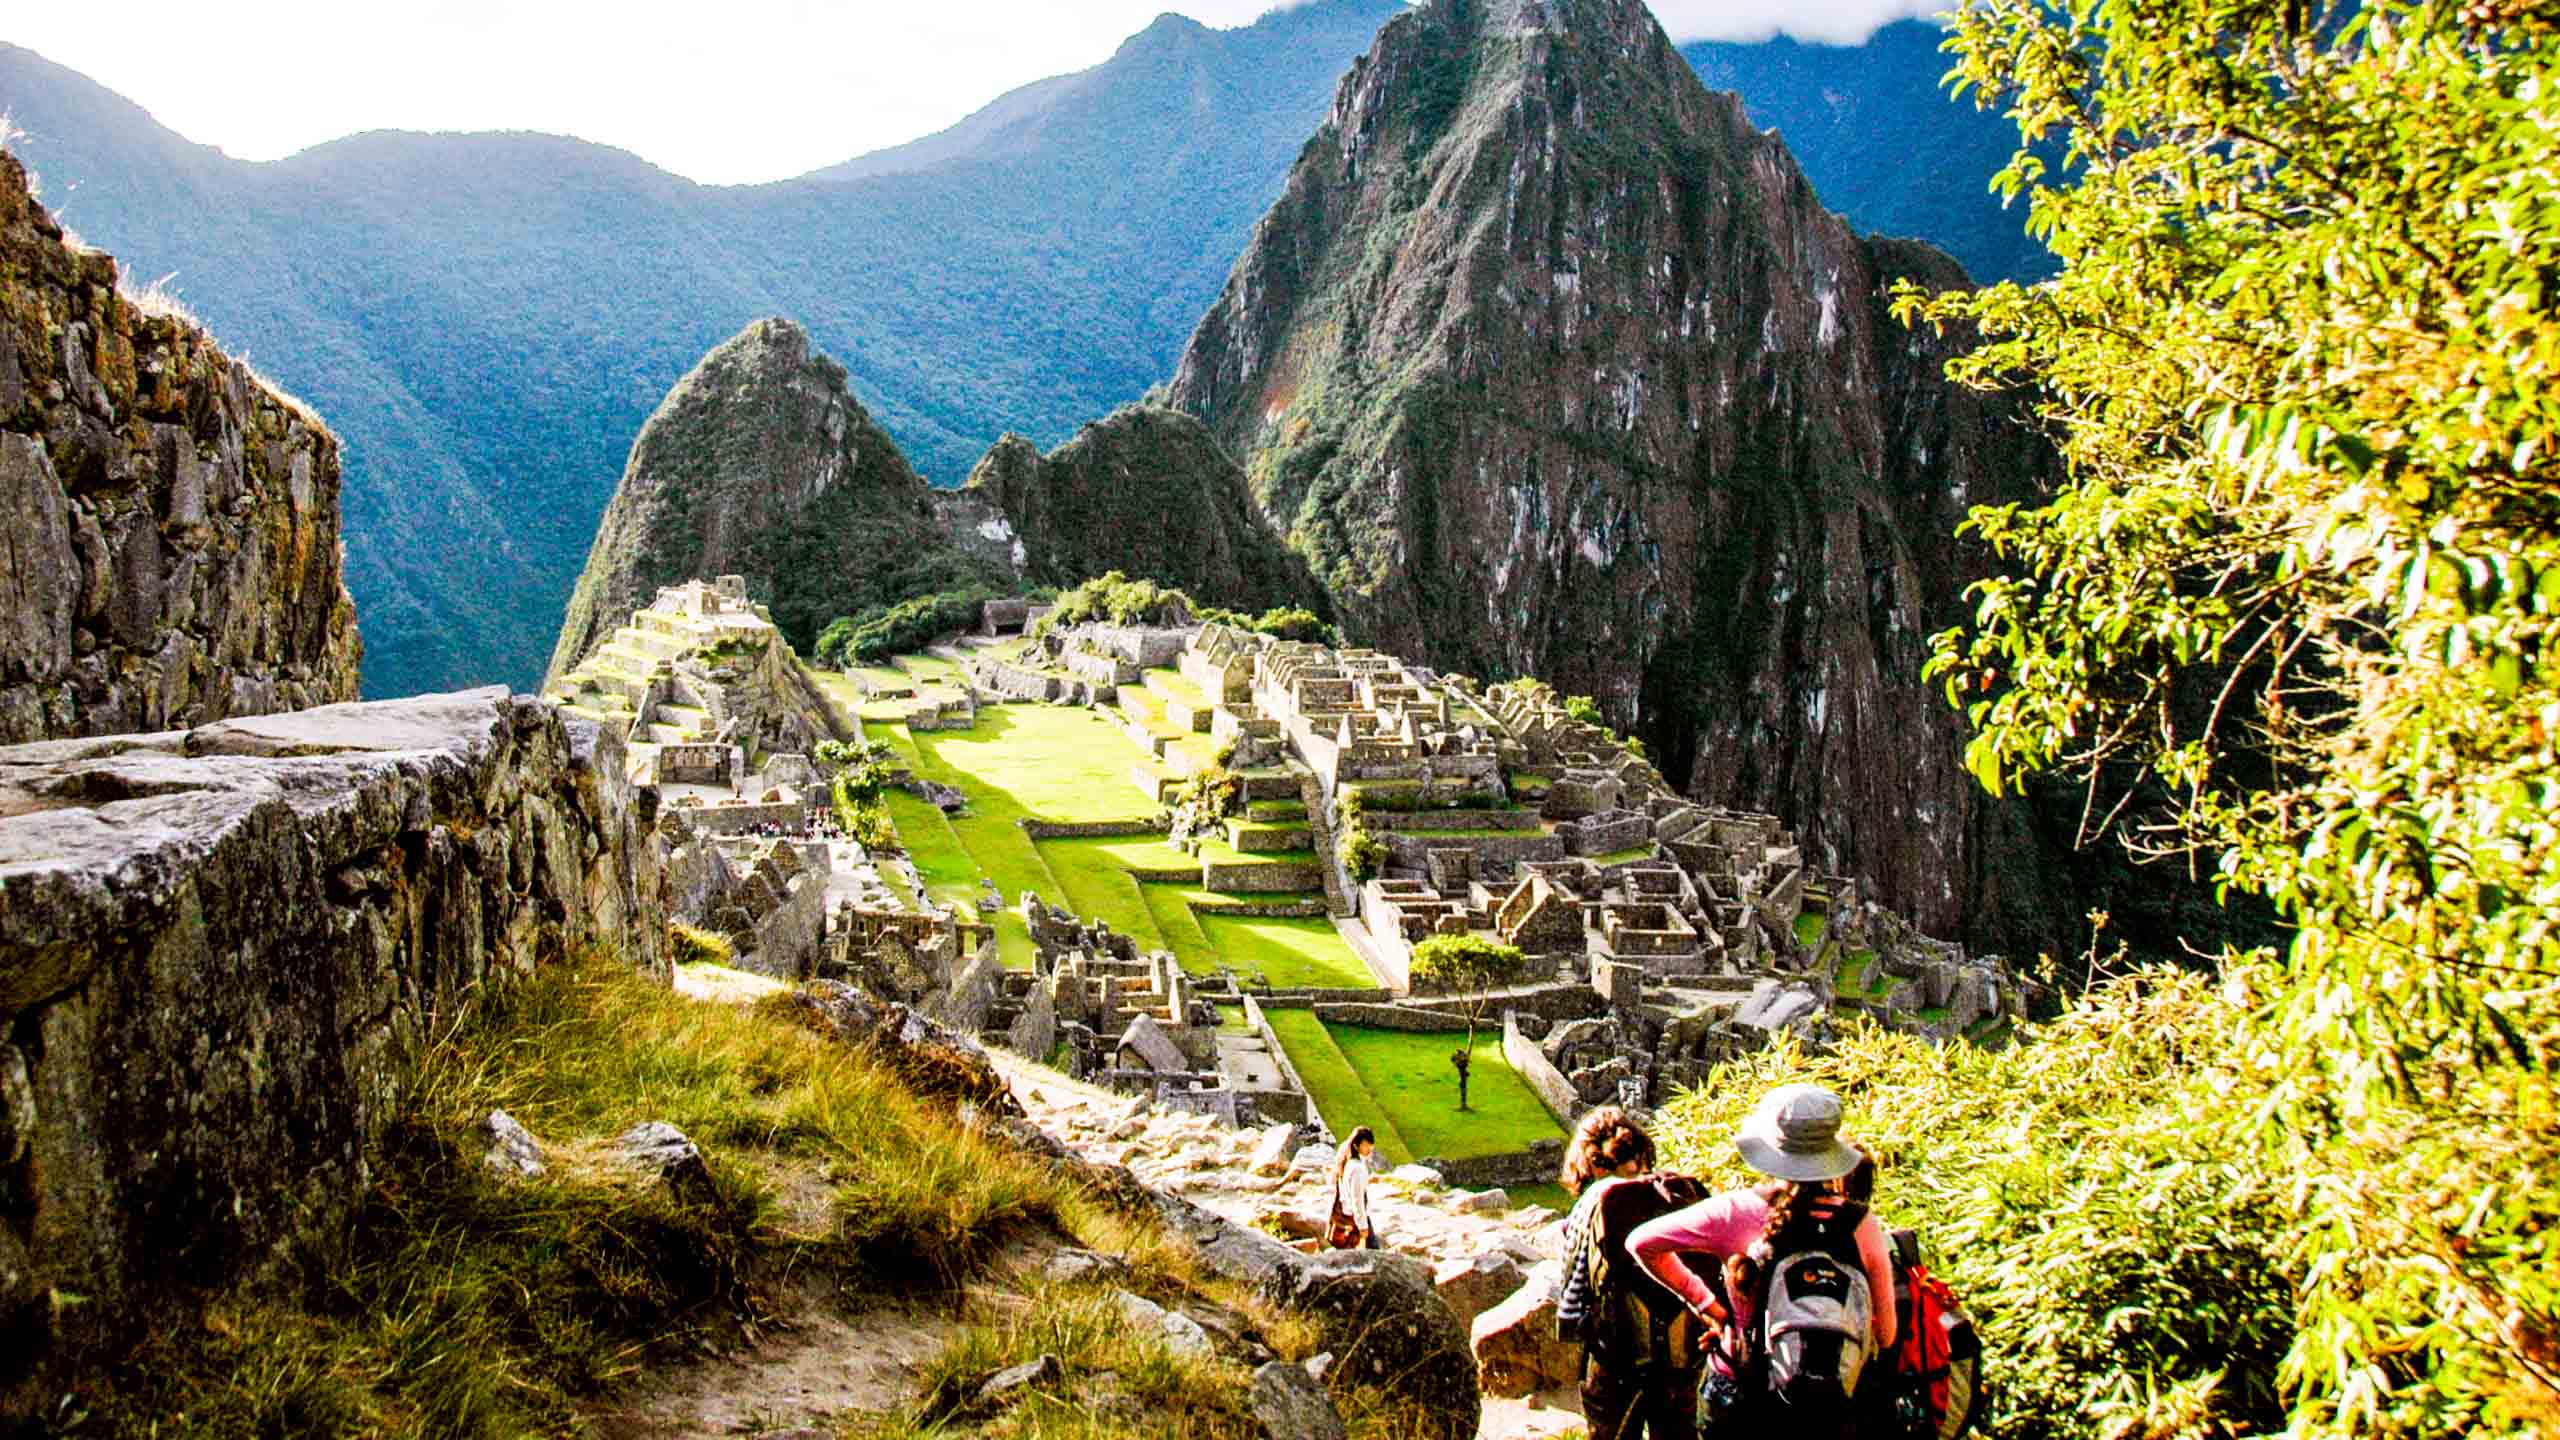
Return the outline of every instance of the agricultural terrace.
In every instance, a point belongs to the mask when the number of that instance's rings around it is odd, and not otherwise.
[[[900,656],[864,676],[873,693],[912,688],[918,698],[872,698],[847,674],[812,671],[828,698],[863,717],[867,736],[890,745],[919,778],[956,788],[968,803],[953,816],[902,790],[886,797],[891,818],[931,899],[972,909],[991,878],[1005,906],[994,918],[1001,953],[1008,967],[1029,968],[1034,952],[1018,907],[1024,891],[1131,936],[1141,948],[1167,950],[1190,972],[1206,975],[1227,969],[1278,988],[1370,989],[1378,980],[1327,916],[1248,913],[1312,899],[1308,893],[1220,892],[1204,888],[1202,862],[1314,861],[1310,850],[1257,850],[1248,854],[1211,839],[1195,857],[1150,834],[1033,840],[1020,823],[1026,818],[1069,823],[1151,820],[1156,811],[1137,776],[1179,774],[1210,760],[1209,739],[1168,722],[1166,701],[1201,702],[1197,689],[1171,669],[1156,669],[1122,692],[1121,714],[1155,742],[1148,750],[1101,713],[1073,706],[990,704],[978,709],[974,728],[911,731],[904,720],[946,686],[957,696],[957,671],[939,656]],[[1498,1032],[1478,1037],[1468,1112],[1457,1112],[1449,1056],[1457,1037],[1326,1025],[1309,1011],[1274,1009],[1271,1024],[1322,1115],[1337,1134],[1368,1123],[1395,1164],[1423,1154],[1457,1158],[1514,1150],[1561,1129],[1500,1055]],[[1303,830],[1305,810],[1294,801],[1256,801],[1239,824],[1240,829]]]

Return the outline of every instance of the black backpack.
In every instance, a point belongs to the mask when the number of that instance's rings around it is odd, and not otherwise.
[[[1697,1348],[1696,1323],[1682,1300],[1625,1252],[1625,1240],[1641,1225],[1704,1200],[1709,1193],[1701,1182],[1683,1174],[1658,1172],[1614,1185],[1595,1202],[1586,1262],[1590,1270],[1590,1317],[1582,1328],[1585,1347],[1596,1354],[1624,1356],[1638,1364],[1664,1358],[1683,1370],[1695,1362]]]

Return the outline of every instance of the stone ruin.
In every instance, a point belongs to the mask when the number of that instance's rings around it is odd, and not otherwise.
[[[747,598],[743,578],[732,575],[667,587],[551,688],[548,697],[574,714],[614,728],[626,738],[634,779],[644,784],[738,785],[753,761],[771,752],[810,754],[819,743],[837,737],[827,706],[811,687],[769,616]]]
[[[1218,1066],[1216,1039],[1218,1014],[1169,952],[1140,952],[1134,941],[1102,923],[1087,923],[1026,893],[1020,906],[1035,949],[1034,969],[1003,976],[1007,994],[990,1021],[1004,1043],[1036,1058],[1047,1058],[1063,1045],[1068,1072],[1108,1087],[1150,1096],[1167,1105],[1216,1115],[1232,1124],[1251,1120]]]
[[[1691,803],[1615,735],[1568,714],[1554,691],[1527,682],[1477,689],[1370,651],[1293,643],[1212,624],[1193,633],[1178,668],[1212,702],[1211,730],[1245,765],[1272,765],[1310,776],[1322,810],[1310,826],[1329,850],[1343,795],[1355,787],[1365,796],[1363,825],[1385,845],[1385,865],[1346,896],[1369,938],[1372,964],[1392,990],[1409,990],[1411,947],[1435,935],[1479,933],[1528,951],[1550,984],[1579,989],[1591,1007],[1541,1058],[1554,1077],[1549,1097],[1567,1110],[1701,1080],[1709,1066],[1784,1029],[1820,1029],[1836,1013],[1864,1013],[1891,1027],[1940,1039],[1994,1037],[2023,1010],[2024,993],[1994,958],[1974,958],[1860,899],[1852,881],[1818,873],[1776,817]],[[1545,1020],[1528,1014],[1521,1023],[1545,1036]]]

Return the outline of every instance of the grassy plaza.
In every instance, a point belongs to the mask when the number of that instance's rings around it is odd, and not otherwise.
[[[1201,861],[1313,860],[1310,852],[1245,855],[1214,839],[1192,856],[1151,834],[1033,840],[1023,820],[1080,823],[1146,820],[1155,810],[1130,776],[1151,759],[1119,726],[1095,712],[1077,707],[1007,704],[982,707],[974,729],[914,732],[898,721],[866,713],[866,734],[891,746],[920,778],[959,790],[967,804],[953,816],[902,790],[888,795],[889,813],[931,898],[974,909],[984,879],[993,879],[1005,904],[995,917],[1000,952],[1009,967],[1028,968],[1033,950],[1017,905],[1026,891],[1131,937],[1142,950],[1166,950],[1194,974],[1234,970],[1249,987],[1368,989],[1378,982],[1328,917],[1237,914],[1239,905],[1306,899],[1298,895],[1220,894],[1203,888]],[[1274,1032],[1336,1135],[1364,1123],[1379,1133],[1381,1154],[1393,1165],[1431,1154],[1452,1159],[1515,1150],[1561,1128],[1500,1055],[1498,1028],[1477,1037],[1468,1111],[1458,1112],[1450,1055],[1461,1036],[1326,1025],[1305,1008],[1269,1011]],[[932,657],[899,657],[894,670],[928,685],[948,675],[948,663]],[[1304,819],[1302,806],[1280,800],[1256,804],[1251,822],[1284,826]],[[850,680],[820,674],[829,698],[850,706],[861,702]],[[1172,686],[1159,672],[1152,683],[1186,700],[1197,696],[1187,682]],[[1160,698],[1135,706],[1142,720],[1163,715]]]

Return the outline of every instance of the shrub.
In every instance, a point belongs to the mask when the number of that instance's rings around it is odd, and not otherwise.
[[[1364,801],[1361,792],[1345,788],[1337,804],[1338,827],[1336,842],[1337,856],[1355,884],[1364,882],[1378,875],[1390,853],[1386,843],[1374,835],[1365,824]]]
[[[916,652],[948,635],[968,628],[978,621],[985,601],[999,597],[999,592],[982,584],[913,597],[888,606],[874,606],[831,622],[819,633],[815,653],[824,664],[843,665],[877,662],[899,654]]]
[[[1115,570],[1059,593],[1052,609],[1037,628],[1037,633],[1089,623],[1104,622],[1115,625],[1164,626],[1190,623],[1196,610],[1187,593],[1146,579],[1135,579]]]

